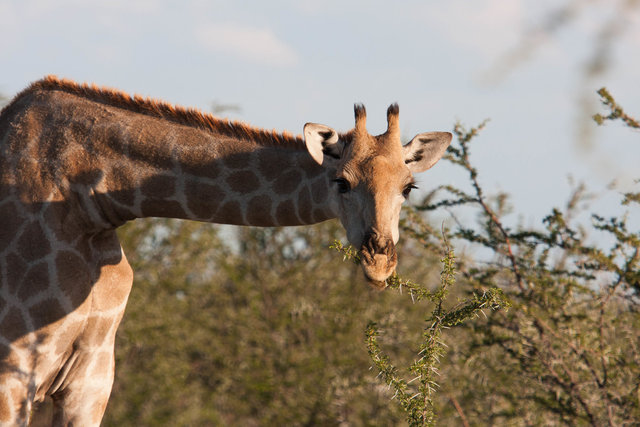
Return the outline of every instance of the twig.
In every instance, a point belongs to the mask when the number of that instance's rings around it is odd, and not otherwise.
[[[454,395],[448,394],[447,396],[450,400],[454,406],[461,420],[463,426],[466,427],[470,427],[470,425],[465,415],[461,406],[455,397]]]

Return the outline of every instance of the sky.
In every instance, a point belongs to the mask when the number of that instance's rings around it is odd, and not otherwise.
[[[367,107],[369,133],[382,133],[386,127],[385,110],[390,103],[399,102],[401,129],[406,140],[424,131],[450,131],[457,121],[470,128],[489,118],[487,128],[472,143],[472,158],[480,172],[480,181],[488,193],[508,192],[515,211],[507,221],[536,227],[553,206],[563,207],[575,183],[584,182],[597,197],[593,209],[604,214],[614,213],[622,191],[639,190],[640,135],[614,123],[601,128],[583,118],[600,110],[596,91],[605,85],[627,112],[640,118],[640,6],[636,0],[560,0],[338,1],[281,0],[265,1],[186,0],[178,1],[130,0],[0,0],[0,93],[9,98],[35,80],[49,74],[111,87],[211,112],[214,105],[236,106],[222,114],[257,126],[300,134],[305,122],[320,122],[343,132],[353,127],[353,103],[362,101]],[[423,192],[443,183],[466,187],[466,175],[443,162],[416,178]],[[612,35],[606,70],[588,77],[583,70],[598,48],[601,35]],[[568,14],[558,13],[569,4],[577,6]],[[615,179],[617,188],[606,190]]]

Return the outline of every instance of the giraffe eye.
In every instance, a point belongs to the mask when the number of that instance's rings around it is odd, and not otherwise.
[[[338,192],[342,194],[346,193],[350,191],[351,187],[348,181],[342,178],[338,178],[333,180],[337,185],[338,188]]]
[[[405,187],[402,193],[402,194],[405,199],[408,198],[410,193],[412,189],[416,189],[418,188],[415,184],[411,183]]]

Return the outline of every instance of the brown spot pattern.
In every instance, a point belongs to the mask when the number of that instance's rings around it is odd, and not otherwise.
[[[0,392],[0,422],[7,423],[11,422],[11,409],[7,394],[3,392]]]
[[[251,171],[239,171],[229,175],[226,181],[230,188],[234,191],[243,194],[249,193],[256,190],[260,188],[260,182],[256,175]]]
[[[102,352],[97,355],[95,360],[93,369],[92,376],[105,377],[110,373],[112,366],[113,357],[111,353],[107,352]]]
[[[328,194],[328,190],[324,181],[319,179],[311,184],[311,192],[314,204],[318,204],[323,203],[326,199]]]
[[[87,321],[85,328],[85,332],[82,338],[85,343],[90,346],[99,346],[103,344],[111,329],[113,324],[113,319],[109,318],[104,319],[96,316],[90,316]]]
[[[323,166],[317,164],[307,152],[298,154],[296,157],[296,166],[299,170],[303,171],[307,179],[312,179],[325,172]]]
[[[125,166],[117,165],[111,171],[111,175],[109,181],[116,183],[117,187],[112,184],[112,188],[109,188],[108,196],[112,198],[119,203],[124,205],[131,206],[135,203],[135,191],[134,187],[135,177],[135,172],[131,169]]]
[[[56,334],[56,354],[62,354],[69,350],[69,348],[77,337],[80,332],[82,327],[85,324],[81,321],[77,321],[68,325],[69,322],[65,322],[66,326],[64,330]]]
[[[313,223],[328,219],[330,217],[323,209],[319,208],[315,208],[313,211],[310,222]]]
[[[222,206],[219,210],[216,215],[218,221],[222,223],[240,225],[244,223],[240,204],[236,201],[229,201]]]
[[[31,222],[26,228],[21,235],[18,242],[18,248],[20,253],[25,260],[25,261],[30,262],[37,260],[47,255],[51,249],[49,241],[41,225],[37,222]]]
[[[67,314],[60,304],[56,299],[48,299],[34,305],[29,308],[28,313],[32,320],[35,329],[40,329],[40,328],[51,324],[61,319]]]
[[[232,169],[243,169],[249,167],[249,163],[250,155],[246,153],[239,154],[232,154],[224,158],[224,167]]]
[[[6,261],[7,269],[7,277],[14,278],[18,278],[22,277],[27,268],[27,264],[18,256],[13,253],[7,255]],[[19,285],[19,280],[9,280],[9,291],[12,293],[16,292]]]
[[[15,369],[20,367],[21,359],[15,354],[17,353],[12,353],[9,345],[0,344],[0,354],[6,355],[3,360],[3,362],[0,366],[0,375],[6,373],[11,372],[15,372]]]
[[[18,292],[18,297],[25,300],[31,296],[36,295],[49,287],[49,276],[48,265],[44,262],[40,262],[29,269],[21,282]]]
[[[246,218],[248,225],[259,226],[270,226],[275,225],[270,213],[271,207],[271,198],[265,195],[261,195],[252,198],[249,202],[246,214]]]
[[[300,221],[296,215],[295,206],[291,200],[287,200],[280,203],[276,210],[276,216],[279,225],[283,226],[292,225],[298,225]]]
[[[278,177],[272,185],[273,190],[278,194],[292,194],[299,185],[302,178],[302,174],[296,170],[289,170]]]
[[[74,308],[77,307],[84,301],[88,294],[92,285],[90,276],[86,268],[86,265],[83,259],[74,253],[69,251],[61,251],[56,256],[55,260],[58,284],[60,288],[66,290],[66,294]]]
[[[100,423],[101,420],[106,409],[107,401],[107,399],[101,399],[95,402],[92,409],[92,420],[96,425]]]
[[[178,218],[186,218],[188,217],[184,211],[180,203],[176,201],[159,200],[150,199],[142,201],[141,206],[142,213],[144,217],[155,217]]]
[[[266,149],[260,151],[258,154],[258,172],[268,181],[272,181],[279,177],[283,169],[290,166],[282,163],[282,151],[275,149]]]
[[[304,186],[300,191],[298,197],[298,213],[301,219],[306,223],[311,223],[313,220],[312,211],[311,213],[312,206],[311,202],[312,198],[309,186]]]
[[[141,190],[144,195],[151,197],[164,198],[172,196],[175,192],[175,180],[173,177],[158,175],[152,175],[145,179],[144,179],[141,185]]]
[[[23,319],[21,311],[17,307],[12,307],[8,313],[5,316],[3,320],[0,324],[0,330],[2,330],[4,338],[12,342],[21,336],[25,333],[27,328],[26,324]]]
[[[76,231],[71,210],[68,204],[58,201],[53,201],[48,204],[43,214],[43,219],[49,229],[55,234],[55,238],[60,241],[69,241],[69,236],[62,231]],[[63,230],[66,224],[72,224],[71,228],[67,225],[67,230]]]
[[[222,166],[219,162],[219,160],[213,161],[203,161],[203,158],[207,157],[204,152],[202,154],[193,159],[189,158],[185,159],[185,164],[181,165],[183,171],[189,174],[200,177],[206,177],[210,179],[216,179],[220,174],[222,170]],[[192,157],[196,157],[195,153]]]
[[[216,185],[207,184],[195,179],[187,179],[185,183],[185,191],[187,195],[188,205],[189,210],[195,214],[198,218],[205,219],[211,218],[215,213],[225,196],[225,192],[221,188]]]

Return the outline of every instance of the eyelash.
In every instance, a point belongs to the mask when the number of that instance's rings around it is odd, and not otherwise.
[[[405,187],[402,193],[403,197],[408,198],[410,193],[412,189],[416,189],[418,188],[413,182]]]

